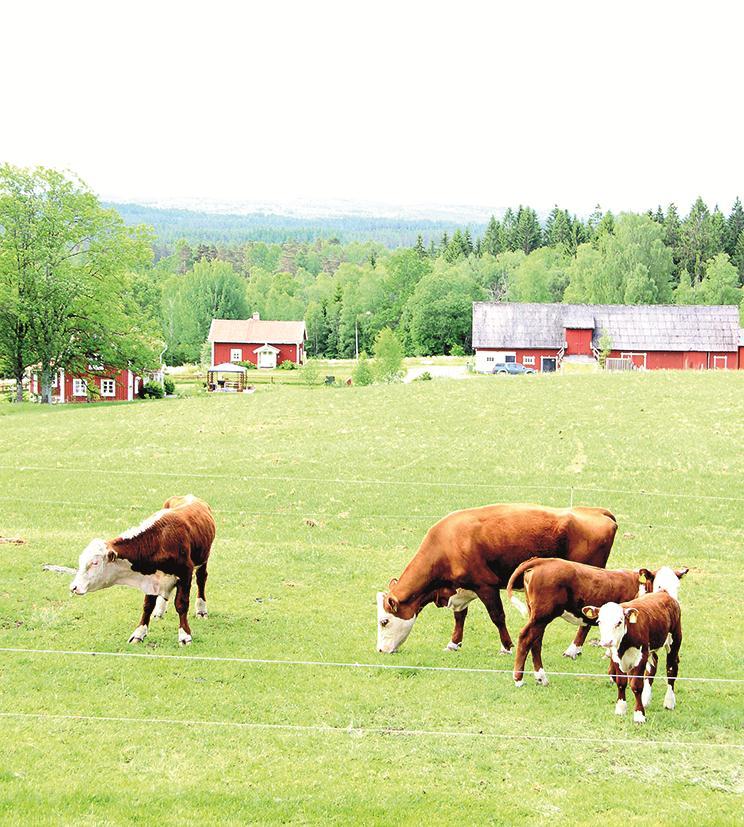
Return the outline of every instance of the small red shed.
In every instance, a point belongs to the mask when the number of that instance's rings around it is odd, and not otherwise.
[[[212,319],[208,339],[211,345],[211,364],[251,362],[259,368],[274,368],[287,360],[299,365],[304,362],[304,349],[307,335],[304,321],[281,321],[261,320],[258,313],[254,313],[252,319],[240,320]]]

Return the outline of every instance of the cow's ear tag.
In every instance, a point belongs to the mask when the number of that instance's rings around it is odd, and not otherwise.
[[[637,612],[634,610],[628,614],[628,622],[634,625],[637,621]]]

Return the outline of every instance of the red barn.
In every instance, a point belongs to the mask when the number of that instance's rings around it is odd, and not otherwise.
[[[304,344],[307,338],[306,330],[304,321],[275,321],[261,320],[258,313],[254,313],[252,318],[247,320],[236,320],[214,319],[211,324],[208,339],[212,347],[211,365],[249,361],[261,368],[274,368],[287,360],[299,365],[304,361]]]
[[[124,369],[90,366],[87,372],[74,372],[59,370],[54,374],[52,384],[52,403],[59,403],[97,401],[131,401],[138,397],[143,382],[142,378],[130,369]],[[39,396],[41,392],[41,378],[37,372],[32,372],[30,378],[30,393]],[[88,394],[89,389],[95,389],[94,393]]]
[[[476,353],[476,371],[488,374],[497,362],[517,362],[541,372],[557,371],[563,364],[597,362],[601,339],[606,334],[612,347],[608,358],[615,360],[617,366],[640,369],[744,369],[744,346],[740,346],[739,310],[736,306],[618,305],[595,305],[474,302],[473,307],[473,347]]]

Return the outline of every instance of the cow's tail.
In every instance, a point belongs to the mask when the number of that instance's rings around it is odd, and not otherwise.
[[[524,573],[540,562],[541,558],[534,557],[520,564],[515,570],[508,581],[507,588],[507,595],[510,601],[520,613],[523,617],[527,617],[529,613],[529,597],[525,589],[526,604],[515,595],[513,593],[514,589],[524,589]]]

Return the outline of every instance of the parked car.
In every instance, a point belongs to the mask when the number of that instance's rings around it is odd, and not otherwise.
[[[496,363],[493,368],[492,374],[509,374],[513,375],[528,374],[536,373],[534,369],[515,362],[508,362],[506,363]]]

